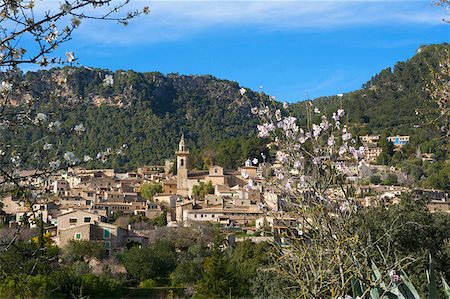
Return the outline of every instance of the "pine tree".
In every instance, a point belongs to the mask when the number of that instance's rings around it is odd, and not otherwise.
[[[234,284],[234,279],[232,274],[229,270],[228,264],[228,260],[224,253],[221,251],[220,246],[222,243],[222,239],[219,234],[217,234],[211,256],[205,259],[203,277],[199,284],[198,292],[203,295],[209,298],[224,298],[231,295]]]

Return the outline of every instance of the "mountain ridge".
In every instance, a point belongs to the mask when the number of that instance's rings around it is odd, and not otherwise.
[[[253,140],[258,119],[249,111],[262,100],[269,102],[269,96],[247,89],[243,98],[241,94],[241,87],[237,82],[215,78],[211,76],[164,74],[157,72],[140,73],[129,70],[112,72],[108,70],[66,67],[15,75],[28,87],[28,92],[16,95],[18,101],[24,101],[31,96],[38,104],[39,110],[50,115],[61,115],[63,124],[69,128],[81,123],[88,129],[83,136],[59,140],[55,138],[48,140],[64,149],[69,149],[81,156],[98,152],[107,147],[115,147],[123,143],[130,145],[127,157],[118,158],[106,166],[130,169],[146,164],[161,163],[164,158],[171,158],[180,134],[185,133],[189,145],[194,151],[204,148],[212,148],[221,141],[229,139],[239,140],[237,153],[244,147],[245,138]],[[358,90],[343,95],[318,98],[310,101],[325,113],[330,114],[342,106],[347,112],[347,118],[356,135],[375,134],[417,134],[415,145],[426,142],[428,137],[440,135],[427,129],[413,130],[418,119],[438,113],[423,89],[430,68],[436,68],[443,53],[450,50],[449,44],[421,46],[417,54],[405,62],[398,62],[393,69],[388,68],[375,75]],[[13,136],[4,136],[11,144],[26,147],[29,142],[43,137],[42,133],[24,130]],[[302,120],[305,116],[306,101],[290,105],[290,110]],[[240,163],[252,149],[246,149],[236,155]],[[418,115],[416,111],[421,111],[424,115]]]

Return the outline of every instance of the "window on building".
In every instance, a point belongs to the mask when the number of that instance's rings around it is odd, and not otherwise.
[[[105,241],[104,243],[104,247],[108,249],[110,248],[110,241]]]
[[[184,159],[181,159],[180,164],[182,166],[184,166]]]
[[[84,217],[84,222],[87,223],[91,222],[91,217]]]
[[[70,224],[76,224],[77,223],[77,219],[75,218],[71,218],[69,221]]]
[[[110,238],[110,229],[109,228],[105,228],[104,231],[104,238]]]
[[[80,240],[81,238],[81,233],[76,233],[75,236],[75,240]]]

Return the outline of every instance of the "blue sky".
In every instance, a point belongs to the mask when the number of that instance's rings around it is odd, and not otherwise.
[[[127,27],[105,22],[84,21],[70,42],[62,47],[60,51],[72,50],[81,63],[85,65],[115,70],[158,71],[165,73],[177,72],[181,74],[210,74],[217,77],[239,82],[243,86],[258,90],[261,85],[264,91],[282,101],[291,102],[352,91],[358,88],[381,70],[413,56],[420,45],[446,42],[450,42],[450,25],[442,22],[446,10],[432,6],[431,1],[244,1],[151,1],[132,1],[132,8],[149,5],[151,14],[132,21]]]

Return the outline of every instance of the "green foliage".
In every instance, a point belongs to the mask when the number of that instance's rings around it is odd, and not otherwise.
[[[393,185],[397,184],[397,176],[395,174],[389,173],[386,178],[383,182],[384,185]]]
[[[208,169],[209,166],[214,165],[219,165],[227,169],[236,169],[244,164],[245,161],[250,158],[259,158],[261,153],[264,153],[268,157],[268,150],[263,139],[253,136],[251,137],[246,137],[230,138],[225,140],[214,142],[204,147],[200,150],[195,150],[191,152],[190,162],[193,168],[202,169]]]
[[[175,270],[171,275],[171,284],[175,286],[180,285],[193,285],[199,281],[202,277],[203,269],[203,259],[198,258],[193,260],[183,260],[179,262]]]
[[[3,281],[0,282],[0,298],[46,298],[47,296],[49,286],[51,283],[50,278],[44,275],[28,276],[24,274],[15,277],[11,276],[6,277]]]
[[[271,248],[266,242],[256,244],[248,240],[242,242],[238,242],[232,250],[231,256],[229,260],[229,271],[235,276],[235,284],[233,288],[233,294],[242,297],[252,297],[251,289],[252,281],[257,275],[257,270],[260,268],[269,266],[270,259],[269,255]]]
[[[428,253],[434,257],[434,268],[448,280],[450,277],[450,248],[447,247],[450,239],[450,234],[448,227],[450,224],[450,215],[441,213],[430,213],[425,205],[428,200],[414,198],[406,194],[399,204],[395,205],[375,207],[370,207],[360,210],[355,219],[355,228],[359,231],[358,236],[364,239],[381,240],[377,243],[381,252],[385,252],[387,261],[382,258],[373,261],[377,264],[382,264],[386,262],[394,262],[388,257],[393,255],[399,260],[403,258],[412,258],[414,262],[404,268],[413,283],[421,293],[425,293],[428,287],[423,283],[426,281],[425,270],[429,266]],[[372,256],[378,256],[379,252],[377,248],[373,248]]]
[[[165,283],[168,279],[170,273],[175,269],[177,257],[176,258],[175,248],[173,244],[167,241],[158,241],[152,245],[146,246],[140,248],[135,246],[130,249],[121,256],[122,263],[134,281],[143,281],[147,279],[152,279],[161,284]]]
[[[157,287],[157,282],[155,280],[151,279],[147,279],[142,281],[139,283],[139,288],[152,288]]]
[[[254,135],[257,119],[249,116],[251,107],[255,105],[258,98],[256,93],[248,91],[248,100],[243,100],[239,93],[239,83],[218,79],[211,76],[180,76],[176,74],[163,75],[159,73],[142,73],[118,71],[114,73],[114,87],[104,87],[100,78],[112,72],[104,70],[66,67],[62,69],[43,70],[20,75],[19,81],[31,86],[32,96],[40,99],[40,112],[60,117],[64,130],[69,130],[79,123],[83,123],[87,130],[82,136],[50,136],[45,142],[56,144],[61,152],[72,151],[79,157],[95,154],[109,147],[118,148],[123,144],[130,145],[125,156],[116,157],[104,164],[95,162],[87,163],[88,167],[114,167],[119,170],[131,170],[141,166],[162,163],[165,158],[173,157],[181,132],[185,133],[186,139],[191,150],[199,149],[216,142],[239,137],[245,138]],[[42,151],[42,144],[38,142],[43,136],[44,132],[36,128],[27,128],[16,133],[1,131],[0,140],[8,140],[19,148],[24,150],[23,160],[28,162],[32,168],[37,162],[32,159],[24,159],[35,151]],[[54,95],[60,88],[51,77],[60,71],[67,79],[68,91],[59,96]],[[83,103],[72,106],[68,98],[84,98]],[[103,103],[97,106],[93,105],[95,97],[100,97]],[[234,165],[233,159],[241,159],[240,156],[229,157]]]
[[[394,146],[391,142],[386,139],[387,137],[386,135],[382,135],[380,138],[379,146],[382,150],[381,154],[377,157],[377,163],[384,165],[390,165],[392,158],[394,154]]]
[[[233,292],[235,285],[235,278],[229,268],[228,262],[227,258],[220,248],[222,241],[221,237],[217,234],[211,256],[205,259],[203,276],[198,285],[197,292],[209,298],[221,298],[228,297]]]
[[[88,296],[92,298],[110,298],[116,291],[119,285],[114,280],[101,276],[96,276],[90,273],[77,276],[74,276],[74,273],[69,271],[63,271],[45,275],[40,274],[32,275],[21,274],[17,276],[9,276],[0,282],[0,298],[36,298],[75,297]]]
[[[448,191],[450,190],[450,164],[443,162],[445,163],[435,163],[431,165],[427,170],[428,176],[422,183],[422,187],[429,188],[435,188]]]
[[[0,252],[0,280],[7,278],[9,276],[19,276],[23,274],[35,275],[38,274],[46,275],[59,268],[57,261],[57,259],[59,252],[59,248],[53,246],[45,249],[46,250],[39,250],[35,243],[28,242],[30,243],[16,243],[11,246],[7,250]]]
[[[70,263],[77,262],[75,261],[88,262],[94,258],[101,259],[107,257],[107,252],[104,247],[102,243],[92,241],[82,240],[76,241],[78,240],[69,240],[68,244],[62,249],[62,257],[65,262]]]
[[[154,218],[150,219],[149,221],[152,225],[156,226],[161,227],[167,226],[167,211],[168,210],[164,209],[161,214],[160,214]]]
[[[380,176],[374,175],[375,176],[371,176],[370,179],[370,183],[373,184],[379,184],[381,183],[381,179]]]
[[[199,185],[194,185],[192,189],[192,194],[198,198],[206,198],[204,197],[208,194],[214,194],[214,190],[215,191],[211,181],[209,181],[206,185],[204,182],[200,182]]]
[[[299,298],[300,295],[297,288],[295,287],[295,283],[285,276],[278,272],[277,272],[275,268],[270,267],[268,268],[264,268],[258,269],[256,274],[254,278],[252,279],[250,288],[253,298],[264,299],[293,298]]]
[[[144,198],[150,200],[152,200],[154,196],[158,193],[162,193],[163,189],[161,184],[152,182],[153,183],[144,183],[140,185],[140,195]]]

